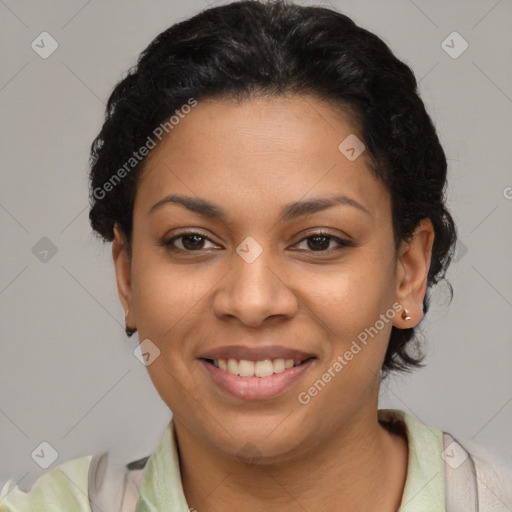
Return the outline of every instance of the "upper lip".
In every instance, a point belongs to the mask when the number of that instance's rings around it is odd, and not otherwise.
[[[199,357],[203,359],[210,359],[214,360],[221,359],[231,359],[255,361],[259,361],[269,359],[292,359],[295,361],[302,361],[311,357],[315,357],[314,355],[303,352],[299,350],[276,345],[268,346],[252,347],[240,345],[230,345],[211,349]]]

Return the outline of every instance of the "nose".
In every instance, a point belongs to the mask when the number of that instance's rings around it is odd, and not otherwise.
[[[230,272],[220,282],[213,298],[213,312],[219,318],[225,320],[231,318],[235,318],[245,325],[252,327],[260,327],[270,317],[290,318],[295,315],[298,309],[297,297],[289,287],[289,273],[283,271],[283,264],[271,257],[271,250],[267,248],[254,260],[234,254]]]

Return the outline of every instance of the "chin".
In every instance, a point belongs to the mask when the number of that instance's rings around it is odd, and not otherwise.
[[[225,427],[215,431],[216,439],[211,439],[211,443],[227,455],[238,459],[248,464],[270,464],[289,459],[291,455],[299,450],[310,436],[304,434],[308,431],[297,423],[291,424],[283,420],[287,415],[281,413],[278,417],[260,418],[255,421],[245,418],[221,426]]]

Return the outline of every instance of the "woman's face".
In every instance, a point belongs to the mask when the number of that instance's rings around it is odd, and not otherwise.
[[[203,441],[227,454],[240,455],[251,446],[266,457],[278,459],[294,450],[311,448],[339,430],[376,416],[379,376],[392,326],[407,327],[396,304],[405,267],[394,251],[390,196],[368,167],[365,154],[354,136],[363,139],[356,127],[315,98],[297,96],[259,99],[239,104],[226,100],[199,101],[149,156],[135,198],[131,279],[120,259],[115,262],[123,304],[130,312],[128,325],[137,327],[140,339],[153,355],[147,369],[158,392],[178,420]],[[308,203],[336,199],[329,208]],[[295,368],[287,368],[291,359],[296,363],[308,359]],[[184,200],[164,201],[171,194]]]

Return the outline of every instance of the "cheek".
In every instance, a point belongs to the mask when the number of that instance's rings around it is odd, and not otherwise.
[[[207,292],[213,281],[207,277],[205,272],[200,273],[186,266],[177,267],[147,255],[139,259],[139,266],[134,258],[132,287],[134,307],[136,311],[137,328],[140,340],[150,339],[158,348],[160,354],[147,366],[147,370],[156,390],[169,408],[175,412],[180,412],[183,407],[187,408],[187,401],[192,397],[201,397],[201,391],[190,374],[194,347],[193,339],[198,327],[204,323],[199,315],[204,315]]]
[[[213,318],[210,304],[212,289],[222,276],[216,268],[172,264],[160,255],[149,254],[149,249],[147,254],[142,254],[138,261],[134,259],[132,284],[134,308],[136,312],[137,327],[140,340],[149,339],[159,348],[161,357],[147,368],[153,379],[160,372],[161,377],[167,379],[166,373],[179,378],[180,384],[190,381],[190,372],[196,356],[197,344],[206,325],[212,325]]]
[[[342,381],[358,382],[362,385],[364,381],[372,380],[378,375],[385,355],[395,313],[392,307],[394,301],[393,272],[394,261],[392,257],[386,257],[386,253],[368,252],[361,251],[359,257],[351,259],[349,264],[342,266],[320,279],[311,277],[310,281],[305,280],[303,294],[304,302],[317,319],[316,323],[323,331],[323,336],[330,341],[323,344],[324,356],[322,371],[328,370],[338,360],[338,366],[330,371],[344,376],[334,380],[346,391],[353,390],[353,386],[342,385]],[[336,383],[332,388],[337,388]]]
[[[384,256],[370,257],[366,256],[361,253],[361,257],[355,257],[346,265],[342,265],[327,274],[304,277],[301,294],[305,303],[309,306],[313,306],[332,330],[343,338],[348,334],[354,334],[354,330],[360,329],[373,324],[386,309],[390,307],[394,296],[391,261],[384,263]]]
[[[150,254],[150,250],[142,251],[140,257],[134,260],[132,286],[134,306],[137,314],[137,324],[139,331],[148,337],[152,336],[163,341],[165,337],[172,336],[173,330],[180,329],[181,323],[187,323],[196,313],[201,300],[210,285],[205,270],[199,270],[192,266],[172,264],[160,255]]]
[[[298,400],[300,404],[308,404],[323,417],[325,429],[334,428],[341,416],[353,413],[365,403],[378,385],[379,374],[386,351],[395,311],[392,307],[394,297],[390,292],[389,278],[384,276],[382,267],[378,265],[374,267],[366,264],[357,269],[353,267],[334,273],[327,279],[317,280],[314,289],[307,293],[307,308],[319,329],[319,336],[325,342],[320,344],[323,351],[319,367],[311,379],[305,383]],[[305,421],[314,423],[312,414]]]

